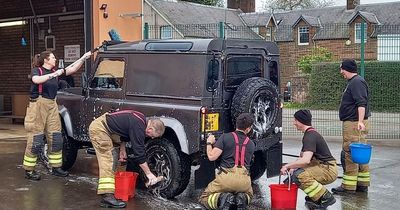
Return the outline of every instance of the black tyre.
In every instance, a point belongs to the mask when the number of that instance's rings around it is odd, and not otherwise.
[[[71,138],[67,136],[67,135],[64,128],[62,130],[63,143],[63,147],[62,154],[63,160],[62,169],[65,170],[69,170],[74,164],[76,160],[79,147],[78,142]]]
[[[253,127],[253,134],[252,138],[257,139],[264,138],[273,132],[277,119],[279,109],[278,98],[278,90],[274,83],[267,79],[258,77],[254,77],[245,80],[237,89],[233,97],[232,102],[232,117],[234,121],[241,113],[248,112],[254,114],[255,120]]]
[[[251,180],[254,181],[258,179],[264,174],[267,167],[267,162],[266,164],[264,153],[261,151],[257,151],[254,153],[254,157],[252,165],[251,163],[250,172]]]
[[[157,140],[152,140],[147,143],[146,148],[147,162],[149,166],[151,171],[157,176],[164,176],[165,180],[159,187],[160,191],[160,195],[166,198],[172,198],[182,193],[186,188],[189,182],[190,178],[190,164],[189,157],[182,153],[177,151],[173,144],[166,139],[155,139]],[[138,170],[138,166],[133,165],[132,161],[128,161],[127,170],[130,171],[140,171],[141,175],[139,176],[143,179],[145,179],[142,170]]]

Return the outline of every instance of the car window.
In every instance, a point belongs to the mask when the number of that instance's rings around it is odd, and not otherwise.
[[[91,88],[112,89],[117,89],[122,88],[123,84],[124,71],[125,65],[125,61],[121,59],[109,59],[103,58],[100,62],[97,68],[94,76],[90,86]]]
[[[227,60],[227,69],[225,75],[226,86],[227,90],[235,88],[241,84],[245,79],[252,77],[261,77],[263,73],[262,58],[261,56],[257,56],[251,55],[252,56],[240,55],[235,55],[233,56],[229,56]]]

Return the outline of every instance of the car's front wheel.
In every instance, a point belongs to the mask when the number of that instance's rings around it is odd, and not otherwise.
[[[62,168],[64,170],[68,170],[72,167],[76,160],[79,147],[78,143],[67,135],[64,128],[62,128],[63,147],[62,152],[62,159],[63,157]],[[39,160],[44,164],[46,168],[50,169],[51,167],[49,163],[48,152],[48,144],[46,143],[39,155]]]

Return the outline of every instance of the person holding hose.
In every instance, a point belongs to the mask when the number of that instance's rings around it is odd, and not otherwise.
[[[70,75],[79,70],[84,63],[86,59],[91,57],[91,51],[85,53],[84,55],[71,65],[64,69],[55,70],[56,62],[57,59],[53,53],[49,51],[44,51],[39,54],[35,55],[33,59],[33,68],[31,72],[31,78],[30,101],[26,111],[26,115],[24,121],[24,125],[27,132],[27,144],[23,160],[23,167],[25,170],[25,178],[31,180],[40,180],[40,174],[34,170],[36,165],[38,155],[43,150],[45,143],[45,136],[48,144],[48,156],[53,175],[63,177],[68,176],[68,172],[61,169],[62,163],[62,148],[63,146],[61,130],[61,123],[58,111],[58,106],[56,102],[56,98],[58,89],[58,77],[63,74]]]
[[[96,152],[99,168],[99,177],[97,194],[102,195],[102,198],[100,206],[110,208],[122,208],[126,207],[126,203],[116,199],[114,195],[115,189],[115,181],[113,167],[113,160],[112,151],[115,144],[120,145],[120,149],[119,162],[125,162],[128,157],[140,166],[148,180],[145,186],[151,186],[162,180],[162,176],[156,177],[151,171],[146,161],[145,146],[145,140],[146,136],[153,139],[162,136],[165,130],[164,122],[157,118],[152,118],[146,119],[145,115],[140,112],[132,110],[123,110],[110,113],[106,113],[94,120],[89,127],[89,137]],[[126,148],[129,152],[128,156]]]

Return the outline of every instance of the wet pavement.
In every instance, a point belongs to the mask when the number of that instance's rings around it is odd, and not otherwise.
[[[99,204],[100,198],[96,194],[97,175],[98,171],[96,156],[86,154],[84,150],[80,150],[77,162],[70,171],[71,175],[65,178],[55,177],[48,173],[44,167],[39,164],[38,169],[42,175],[42,180],[37,182],[24,179],[24,173],[21,165],[26,142],[24,133],[17,130],[22,127],[10,126],[0,122],[0,165],[1,169],[0,178],[0,209],[5,210],[21,209],[25,210],[48,209],[54,210],[63,209],[100,209]],[[378,143],[373,148],[373,154],[371,162],[371,173],[372,185],[369,190],[368,194],[357,193],[356,195],[349,197],[336,196],[337,202],[327,209],[363,210],[368,209],[398,209],[397,201],[400,193],[400,185],[398,181],[400,169],[400,160],[398,144],[391,146],[382,146]],[[164,210],[203,209],[196,201],[202,190],[195,190],[192,179],[184,193],[172,200],[168,200],[154,196],[144,189],[137,189],[135,198],[129,200],[127,209],[134,210]],[[255,197],[250,206],[249,210],[270,209],[270,201],[269,184],[278,182],[278,177],[268,179],[264,176],[253,184]],[[288,140],[284,142],[284,153],[293,154],[298,154],[301,142]],[[340,141],[329,141],[329,145],[335,157],[339,158],[341,147]],[[297,203],[297,209],[307,209],[304,205],[305,194],[299,189]],[[328,185],[328,189],[340,185],[342,179],[338,179],[335,183]],[[291,161],[295,158],[284,156],[284,162]]]

